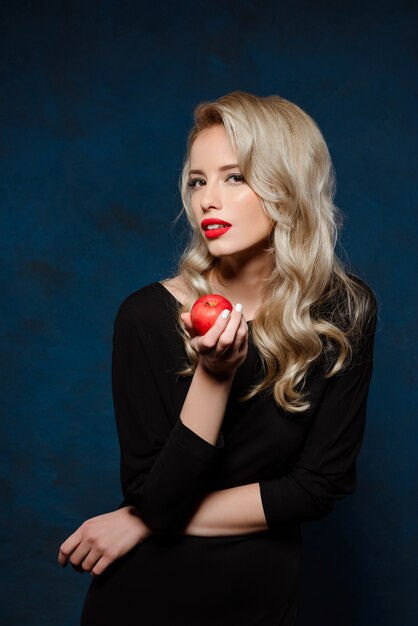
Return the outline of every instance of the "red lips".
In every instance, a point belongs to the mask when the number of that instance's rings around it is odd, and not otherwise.
[[[205,235],[206,239],[211,239],[219,237],[227,232],[231,228],[231,224],[222,220],[218,218],[209,218],[202,220],[201,225]],[[209,229],[208,227],[211,225],[223,225],[220,227]]]
[[[202,220],[201,225],[204,231],[208,229],[206,228],[210,225],[217,224],[221,224],[229,227],[232,225],[231,224],[225,221],[218,218],[209,218]]]

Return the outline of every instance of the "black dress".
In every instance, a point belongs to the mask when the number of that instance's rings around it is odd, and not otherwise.
[[[271,396],[260,394],[242,406],[235,399],[263,376],[260,357],[252,340],[250,321],[248,356],[235,375],[218,443],[213,446],[182,423],[179,416],[192,379],[177,376],[187,357],[176,327],[178,301],[160,282],[154,282],[132,293],[120,305],[115,322],[112,359],[112,390],[121,454],[121,479],[125,501],[119,506],[134,505],[146,523],[158,531],[92,579],[82,610],[81,626],[116,626],[121,623],[136,626],[253,626],[258,625],[291,626],[295,624],[301,560],[301,523],[323,517],[332,510],[334,500],[353,492],[355,485],[355,461],[363,436],[368,391],[372,373],[375,315],[354,366],[328,380],[323,378],[324,368],[318,364],[309,374],[305,388],[312,407],[303,413],[287,413],[277,406]],[[230,536],[200,537],[180,534],[205,493],[258,481],[268,529],[258,533]]]

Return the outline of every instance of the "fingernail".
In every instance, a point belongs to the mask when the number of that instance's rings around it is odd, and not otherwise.
[[[231,312],[227,309],[226,308],[223,312],[222,310],[221,316],[223,319],[227,319],[230,313]]]
[[[238,303],[235,305],[235,309],[237,312],[241,312],[243,308],[242,304]]]

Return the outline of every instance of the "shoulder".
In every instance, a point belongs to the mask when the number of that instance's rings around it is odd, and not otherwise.
[[[179,275],[173,278],[163,280],[161,283],[180,303],[184,303],[188,296],[187,288],[184,281],[183,276]]]
[[[366,312],[373,317],[377,315],[378,305],[376,295],[373,289],[360,277],[350,272],[345,272],[344,278],[339,274],[334,274],[326,291],[320,301],[321,314],[328,319],[343,329],[348,329],[356,317],[360,314],[362,318]]]
[[[142,326],[149,327],[160,320],[165,320],[173,311],[172,303],[169,299],[169,294],[159,282],[154,282],[145,285],[126,296],[119,305],[116,315],[116,320],[134,323],[139,328]]]
[[[364,331],[367,335],[370,332],[374,333],[378,317],[379,306],[376,294],[372,287],[361,278],[352,273],[347,273],[347,275],[351,281],[355,289],[356,299],[364,320]]]
[[[140,308],[156,300],[158,283],[154,282],[145,285],[125,296],[119,305],[118,311],[122,312],[126,312]]]
[[[378,317],[378,302],[377,297],[373,289],[365,280],[354,274],[347,272],[348,282],[345,286],[345,303],[340,307],[343,313],[344,321],[340,329],[346,332],[349,341],[352,349],[352,354],[350,360],[351,364],[359,364],[371,361],[373,357],[374,343]]]
[[[344,277],[339,274],[334,275],[320,310],[320,317],[333,325],[344,333],[352,348],[352,361],[363,360],[364,354],[370,355],[373,350],[374,339],[378,318],[378,301],[375,293],[371,286],[364,280],[351,272],[345,272]],[[340,342],[333,338],[329,341],[327,337],[325,340],[326,348],[323,355],[327,363],[332,362],[337,358],[340,351]]]
[[[365,298],[377,306],[377,301],[375,292],[372,288],[365,280],[354,274],[348,271],[347,273],[348,278],[355,284],[359,291],[363,293]]]

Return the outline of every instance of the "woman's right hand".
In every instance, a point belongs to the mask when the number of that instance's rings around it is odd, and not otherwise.
[[[82,573],[87,571],[94,575],[99,575],[113,562],[128,552],[138,544],[146,540],[154,531],[143,521],[134,507],[128,506],[117,510],[88,519],[60,546],[58,558],[60,565],[64,567],[70,562],[74,570]]]
[[[190,343],[199,355],[199,365],[216,378],[229,378],[234,376],[239,366],[245,361],[248,350],[248,325],[238,305],[232,311],[226,319],[222,318],[222,313],[218,317],[214,325],[201,337],[195,330],[191,322],[190,313],[182,313],[181,317],[187,330],[191,337]]]

